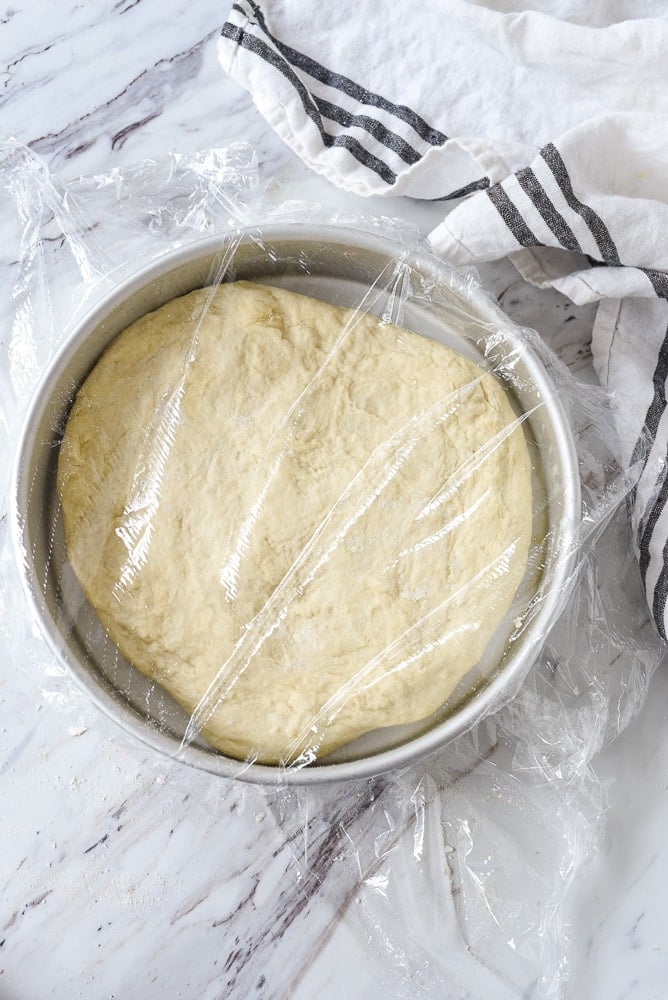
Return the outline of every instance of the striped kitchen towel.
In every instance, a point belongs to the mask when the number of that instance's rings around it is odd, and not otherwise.
[[[520,6],[501,0],[417,0],[392,5],[374,0],[345,0],[309,6],[295,0],[236,0],[223,27],[218,51],[224,68],[250,91],[261,114],[307,165],[349,192],[458,202],[429,238],[437,250],[458,266],[509,256],[525,278],[541,287],[554,286],[579,304],[600,301],[593,333],[594,362],[600,377],[617,399],[621,412],[620,433],[624,462],[638,470],[633,516],[640,566],[656,625],[665,639],[668,629],[668,409],[665,402],[668,359],[668,8],[664,0],[609,0],[584,4],[577,0],[537,0]]]

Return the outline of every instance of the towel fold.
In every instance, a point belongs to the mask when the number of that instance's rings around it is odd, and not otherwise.
[[[668,11],[663,0],[534,0],[517,13],[509,0],[425,0],[395,5],[349,0],[307,9],[295,0],[237,0],[222,28],[219,50],[222,66],[250,91],[261,114],[307,165],[344,189],[362,195],[398,195],[457,203],[430,236],[434,248],[457,266],[509,257],[526,279],[540,287],[555,287],[579,304],[600,301],[592,338],[597,374],[617,400],[622,457],[637,478],[632,510],[639,564],[655,623],[663,638],[667,638],[668,553],[668,151]]]

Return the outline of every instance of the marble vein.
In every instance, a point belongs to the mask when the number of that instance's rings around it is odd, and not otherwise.
[[[162,114],[166,105],[178,96],[182,89],[197,76],[202,63],[202,50],[217,32],[211,32],[190,47],[156,63],[153,67],[142,72],[117,94],[57,132],[40,136],[31,141],[29,145],[37,153],[48,154],[66,147],[65,158],[70,159],[87,150],[99,135],[107,135],[112,149],[121,148],[131,133],[149,123]],[[119,118],[123,120],[130,119],[130,123],[114,132],[112,128]],[[135,120],[136,111],[145,108],[147,112]]]

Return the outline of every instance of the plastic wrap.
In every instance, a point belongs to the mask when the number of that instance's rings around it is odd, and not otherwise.
[[[516,327],[487,299],[472,277],[450,270],[411,227],[386,219],[332,217],[323,206],[276,206],[245,147],[153,162],[60,186],[23,147],[9,141],[2,146],[2,175],[20,226],[7,237],[19,248],[3,375],[3,419],[8,457],[17,458],[14,483],[5,482],[17,559],[4,546],[4,628],[18,665],[23,665],[28,631],[36,625],[46,641],[37,654],[45,697],[66,707],[73,680],[120,725],[170,757],[225,776],[253,780],[285,831],[305,897],[321,896],[338,909],[360,899],[353,921],[387,956],[384,989],[398,996],[560,996],[568,979],[562,908],[569,884],[594,845],[602,793],[589,766],[596,750],[624,727],[641,700],[660,648],[643,607],[623,506],[635,472],[618,467],[611,407],[604,393],[573,378],[535,332]],[[313,316],[280,294],[246,302],[265,285],[304,295],[349,311]],[[169,302],[155,334],[140,318]],[[312,868],[313,845],[329,838],[320,871]],[[276,981],[288,996],[288,974],[276,968]],[[174,299],[204,285],[205,290],[175,306]],[[118,354],[118,335],[138,320]],[[205,426],[211,432],[199,450],[192,448]],[[111,343],[93,379],[81,386]],[[70,412],[84,424],[74,435]]]

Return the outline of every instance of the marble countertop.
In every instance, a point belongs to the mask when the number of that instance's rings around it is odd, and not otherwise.
[[[0,998],[28,1000],[44,997],[125,998],[320,997],[464,997],[387,961],[361,915],[375,876],[367,869],[354,878],[307,866],[307,877],[336,885],[324,898],[305,887],[291,843],[300,833],[287,803],[277,806],[258,790],[226,783],[155,757],[96,712],[81,695],[44,698],[42,677],[28,655],[20,671],[0,671]],[[443,206],[346,196],[306,170],[260,118],[247,94],[225,76],[216,60],[216,36],[226,11],[220,4],[149,0],[51,4],[41,0],[0,4],[0,124],[42,157],[56,175],[65,180],[176,151],[186,153],[243,140],[255,148],[263,175],[275,179],[280,197],[329,202],[349,212],[392,214],[428,231],[439,221]],[[596,858],[582,869],[567,901],[562,944],[569,957],[568,1000],[667,1000],[668,947],[666,940],[668,861],[668,669],[655,673],[646,707],[619,739],[600,754],[595,765],[608,791]],[[556,294],[536,293],[504,262],[480,269],[481,280],[512,318],[539,330],[576,374],[592,379],[589,339],[594,310],[578,309]],[[329,829],[345,831],[361,817],[337,812],[337,796],[329,796],[323,829],[313,828],[314,848],[323,854]],[[402,847],[416,832],[395,830],[396,870],[401,871]],[[438,909],[423,888],[423,909],[438,919]],[[512,996],[487,990],[488,1000]],[[0,609],[9,605],[0,591]]]

